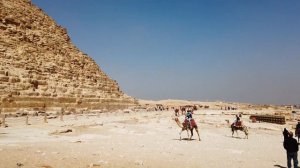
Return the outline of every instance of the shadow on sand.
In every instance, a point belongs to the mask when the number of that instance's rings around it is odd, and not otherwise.
[[[233,138],[238,139],[244,139],[246,138],[234,136],[225,135],[225,137]]]
[[[283,168],[287,168],[287,167],[279,165],[274,165],[274,167]]]
[[[191,140],[188,138],[183,138],[181,139],[183,141],[183,140],[186,141],[192,141],[197,140],[192,138]],[[172,140],[176,140],[180,141],[180,140],[180,139],[174,139]]]

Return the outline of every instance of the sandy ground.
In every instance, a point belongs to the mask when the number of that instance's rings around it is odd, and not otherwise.
[[[179,140],[179,133],[180,129],[174,120],[174,115],[172,111],[134,112],[126,113],[118,112],[97,115],[87,114],[78,116],[77,121],[73,115],[64,116],[64,121],[60,121],[59,118],[53,119],[49,119],[47,123],[43,123],[43,117],[32,117],[28,120],[31,125],[25,126],[25,118],[8,118],[6,123],[10,126],[6,128],[0,128],[0,168],[13,168],[17,167],[28,168],[75,168],[100,167],[104,168],[117,167],[131,168],[146,167],[156,168],[161,167],[221,168],[226,167],[238,168],[277,167],[286,167],[286,155],[282,145],[283,140],[282,131],[284,127],[291,128],[291,125],[279,125],[267,123],[249,123],[249,116],[243,116],[243,120],[248,127],[250,132],[249,139],[244,139],[244,133],[239,131],[239,135],[231,136],[231,131],[225,120],[228,119],[231,123],[234,119],[234,115],[228,115],[224,114],[219,110],[200,110],[195,112],[194,116],[200,129],[200,134],[202,141],[197,141],[197,135],[195,134],[192,140]],[[63,133],[58,133],[71,128],[73,132]],[[186,139],[187,135],[184,131],[182,137]],[[183,115],[178,118],[183,121]]]

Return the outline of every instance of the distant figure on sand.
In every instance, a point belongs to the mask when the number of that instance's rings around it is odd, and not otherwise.
[[[175,111],[175,116],[179,116],[179,109],[176,108]]]
[[[284,140],[283,145],[287,153],[287,167],[290,168],[292,167],[291,162],[292,159],[293,161],[294,168],[298,168],[298,155],[297,153],[299,149],[298,146],[297,140],[293,138],[293,133],[294,132],[290,131],[287,138]]]
[[[295,130],[295,136],[298,137],[298,142],[299,144],[300,132],[300,122],[299,120]]]

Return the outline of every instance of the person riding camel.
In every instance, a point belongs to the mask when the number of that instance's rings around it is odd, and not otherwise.
[[[237,124],[239,123],[237,122],[240,122],[240,118],[237,114],[236,116],[236,119],[233,124],[236,128],[236,126],[242,126]]]
[[[192,116],[192,111],[190,110],[188,110],[186,114],[186,117],[185,117],[188,122],[188,123],[191,129],[192,126],[191,124]]]

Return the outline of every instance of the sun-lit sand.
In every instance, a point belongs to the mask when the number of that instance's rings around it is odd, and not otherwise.
[[[249,115],[243,115],[242,119],[249,128],[249,139],[244,139],[244,133],[240,132],[232,138],[231,131],[226,121],[227,120],[233,121],[235,113],[241,112],[241,110],[231,111],[202,109],[195,111],[194,117],[199,127],[202,141],[197,141],[197,136],[195,133],[192,140],[183,139],[181,142],[179,138],[180,127],[174,122],[174,111],[144,111],[124,113],[119,111],[115,112],[96,114],[85,114],[77,115],[77,121],[74,115],[70,115],[64,116],[64,121],[60,121],[59,117],[54,119],[48,119],[48,123],[43,123],[43,117],[30,117],[28,126],[25,125],[25,117],[13,118],[7,118],[6,121],[9,127],[5,128],[0,128],[0,168],[6,168],[20,167],[29,168],[75,168],[100,167],[104,168],[113,167],[124,167],[128,168],[135,167],[196,167],[211,168],[230,167],[239,168],[275,167],[286,166],[286,155],[282,143],[283,142],[282,131],[285,127],[291,129],[291,123],[284,125],[280,125],[268,123],[250,123]],[[243,110],[243,112],[254,113],[259,113],[264,112],[251,110],[247,111]],[[182,137],[187,138],[186,132],[183,132]],[[178,118],[183,121],[184,115]],[[73,132],[66,132],[71,129]]]

